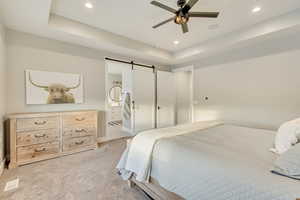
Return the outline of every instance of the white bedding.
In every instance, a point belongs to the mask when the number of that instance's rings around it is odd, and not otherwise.
[[[152,153],[155,143],[160,139],[165,138],[172,137],[185,134],[192,132],[209,128],[220,125],[224,123],[217,121],[206,121],[204,122],[199,122],[191,124],[181,125],[169,128],[155,129],[143,132],[134,137],[129,147],[125,151],[122,156],[122,157],[117,166],[117,168],[122,175],[124,179],[128,179],[132,173],[136,173],[136,180],[141,181],[148,181],[150,173],[151,165]]]
[[[178,195],[187,200],[295,200],[300,197],[300,181],[271,173],[270,170],[273,166],[277,155],[269,151],[270,146],[272,146],[276,132],[267,130],[228,125],[224,125],[193,132],[183,135],[160,139],[156,144],[153,150],[151,167],[151,178],[155,179],[158,184],[165,189]]]
[[[294,145],[298,142],[298,138],[296,138],[300,136],[300,118],[294,120],[286,122],[280,126],[275,138],[275,144],[274,142],[275,149],[271,149],[271,151],[276,152],[274,153],[282,154],[287,151]]]
[[[204,122],[196,124],[180,126],[171,128],[147,131],[135,138],[130,149],[126,150],[118,166],[121,171],[129,172],[130,176],[133,172],[138,175],[139,181],[146,181],[149,176],[157,181],[159,185],[165,189],[178,195],[185,199],[192,200],[208,200],[212,199],[217,200],[294,200],[300,197],[300,181],[292,179],[274,174],[270,172],[277,155],[269,151],[273,143],[276,132],[267,130],[258,129],[229,125],[222,125],[218,122]]]

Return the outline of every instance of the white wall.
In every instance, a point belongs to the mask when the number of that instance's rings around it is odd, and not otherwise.
[[[200,64],[195,64],[196,68],[194,78],[194,98],[196,105],[194,104],[195,120],[206,120],[217,119],[233,121],[247,125],[275,129],[283,122],[300,116],[300,50],[287,51],[287,52],[260,57],[202,68]],[[209,99],[205,100],[206,95]]]
[[[34,112],[63,111],[67,110],[90,109],[105,110],[105,99],[106,95],[105,86],[105,57],[110,57],[118,59],[131,61],[132,60],[141,63],[149,63],[156,66],[162,70],[170,70],[169,66],[160,67],[159,63],[148,62],[144,60],[136,60],[132,58],[111,53],[53,40],[11,30],[7,30],[7,60],[8,70],[7,74],[8,96],[7,113]],[[40,70],[57,72],[76,73],[81,73],[84,77],[84,97],[85,101],[83,104],[42,105],[26,105],[25,98],[25,80],[24,71],[27,69]],[[103,130],[99,134],[99,136],[103,136]]]
[[[7,89],[6,78],[6,49],[5,32],[4,28],[1,24],[1,20],[0,22],[0,118],[2,119],[6,112],[6,99],[7,95],[6,93]],[[1,119],[0,128],[0,174],[1,176],[2,169],[1,165],[4,157],[3,154],[4,147],[4,143],[3,124]]]
[[[8,96],[8,113],[21,112],[52,111],[84,109],[92,109],[105,110],[105,64],[104,57],[110,57],[128,60],[131,59],[107,52],[100,51],[53,40],[43,38],[28,34],[8,30],[7,38],[8,42],[8,83],[9,87]],[[29,69],[71,73],[81,73],[84,77],[85,99],[85,103],[80,105],[26,105],[25,99],[24,72],[25,69]]]
[[[39,49],[10,43],[8,45],[8,83],[9,87],[8,96],[8,112],[21,112],[44,111],[64,110],[83,109],[97,109],[102,110],[104,109],[105,93],[104,87],[105,85],[103,61],[79,56],[75,56],[64,53],[56,52],[43,49]],[[26,105],[25,98],[25,88],[24,71],[28,69],[57,72],[76,73],[83,74],[84,79],[85,103],[77,105]]]

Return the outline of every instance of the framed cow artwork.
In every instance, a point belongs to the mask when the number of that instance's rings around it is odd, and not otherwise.
[[[26,103],[29,104],[78,104],[83,103],[83,76],[80,74],[74,74],[55,72],[40,71],[30,70],[25,70],[26,86]]]

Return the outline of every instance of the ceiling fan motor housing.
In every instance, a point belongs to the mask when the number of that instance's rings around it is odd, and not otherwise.
[[[177,2],[177,6],[182,8],[186,3],[186,0],[178,0]]]

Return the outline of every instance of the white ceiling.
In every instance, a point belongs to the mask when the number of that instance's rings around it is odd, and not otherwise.
[[[272,34],[279,38],[282,30],[295,31],[300,25],[300,0],[202,0],[194,7],[192,11],[217,11],[221,13],[218,19],[191,19],[189,23],[190,32],[183,35],[180,28],[177,24],[171,23],[154,30],[150,27],[173,15],[161,9],[150,5],[150,0],[28,0],[24,1],[16,0],[0,0],[0,12],[7,27],[11,29],[22,31],[45,37],[77,44],[93,48],[105,50],[132,57],[141,58],[166,64],[178,64],[212,55],[217,52],[225,51],[229,48],[242,48],[247,43],[258,44],[267,37],[272,39]],[[159,1],[176,8],[176,0],[161,0]],[[250,11],[256,6],[261,6],[261,12],[255,14]],[[88,1],[94,4],[94,9],[88,9],[83,5]],[[180,41],[179,45],[173,45],[174,40]],[[215,29],[208,29],[212,26],[219,26]]]
[[[58,15],[71,19],[130,38],[136,40],[173,52],[198,44],[212,38],[243,28],[247,27],[275,16],[283,14],[300,7],[300,0],[262,0],[258,1],[254,0],[200,0],[191,11],[219,11],[220,15],[218,19],[192,18],[189,22],[190,33],[182,34],[180,27],[172,22],[157,29],[152,29],[152,26],[166,19],[170,18],[173,14],[149,4],[151,0],[89,0],[95,7],[92,9],[87,9],[84,5],[87,0],[53,0],[52,12]],[[157,0],[163,3],[177,9],[176,4],[177,0]],[[254,14],[250,11],[256,6],[262,7],[262,12]],[[208,28],[217,24],[219,28],[211,30]],[[175,40],[181,41],[179,45],[174,45],[173,42]]]

